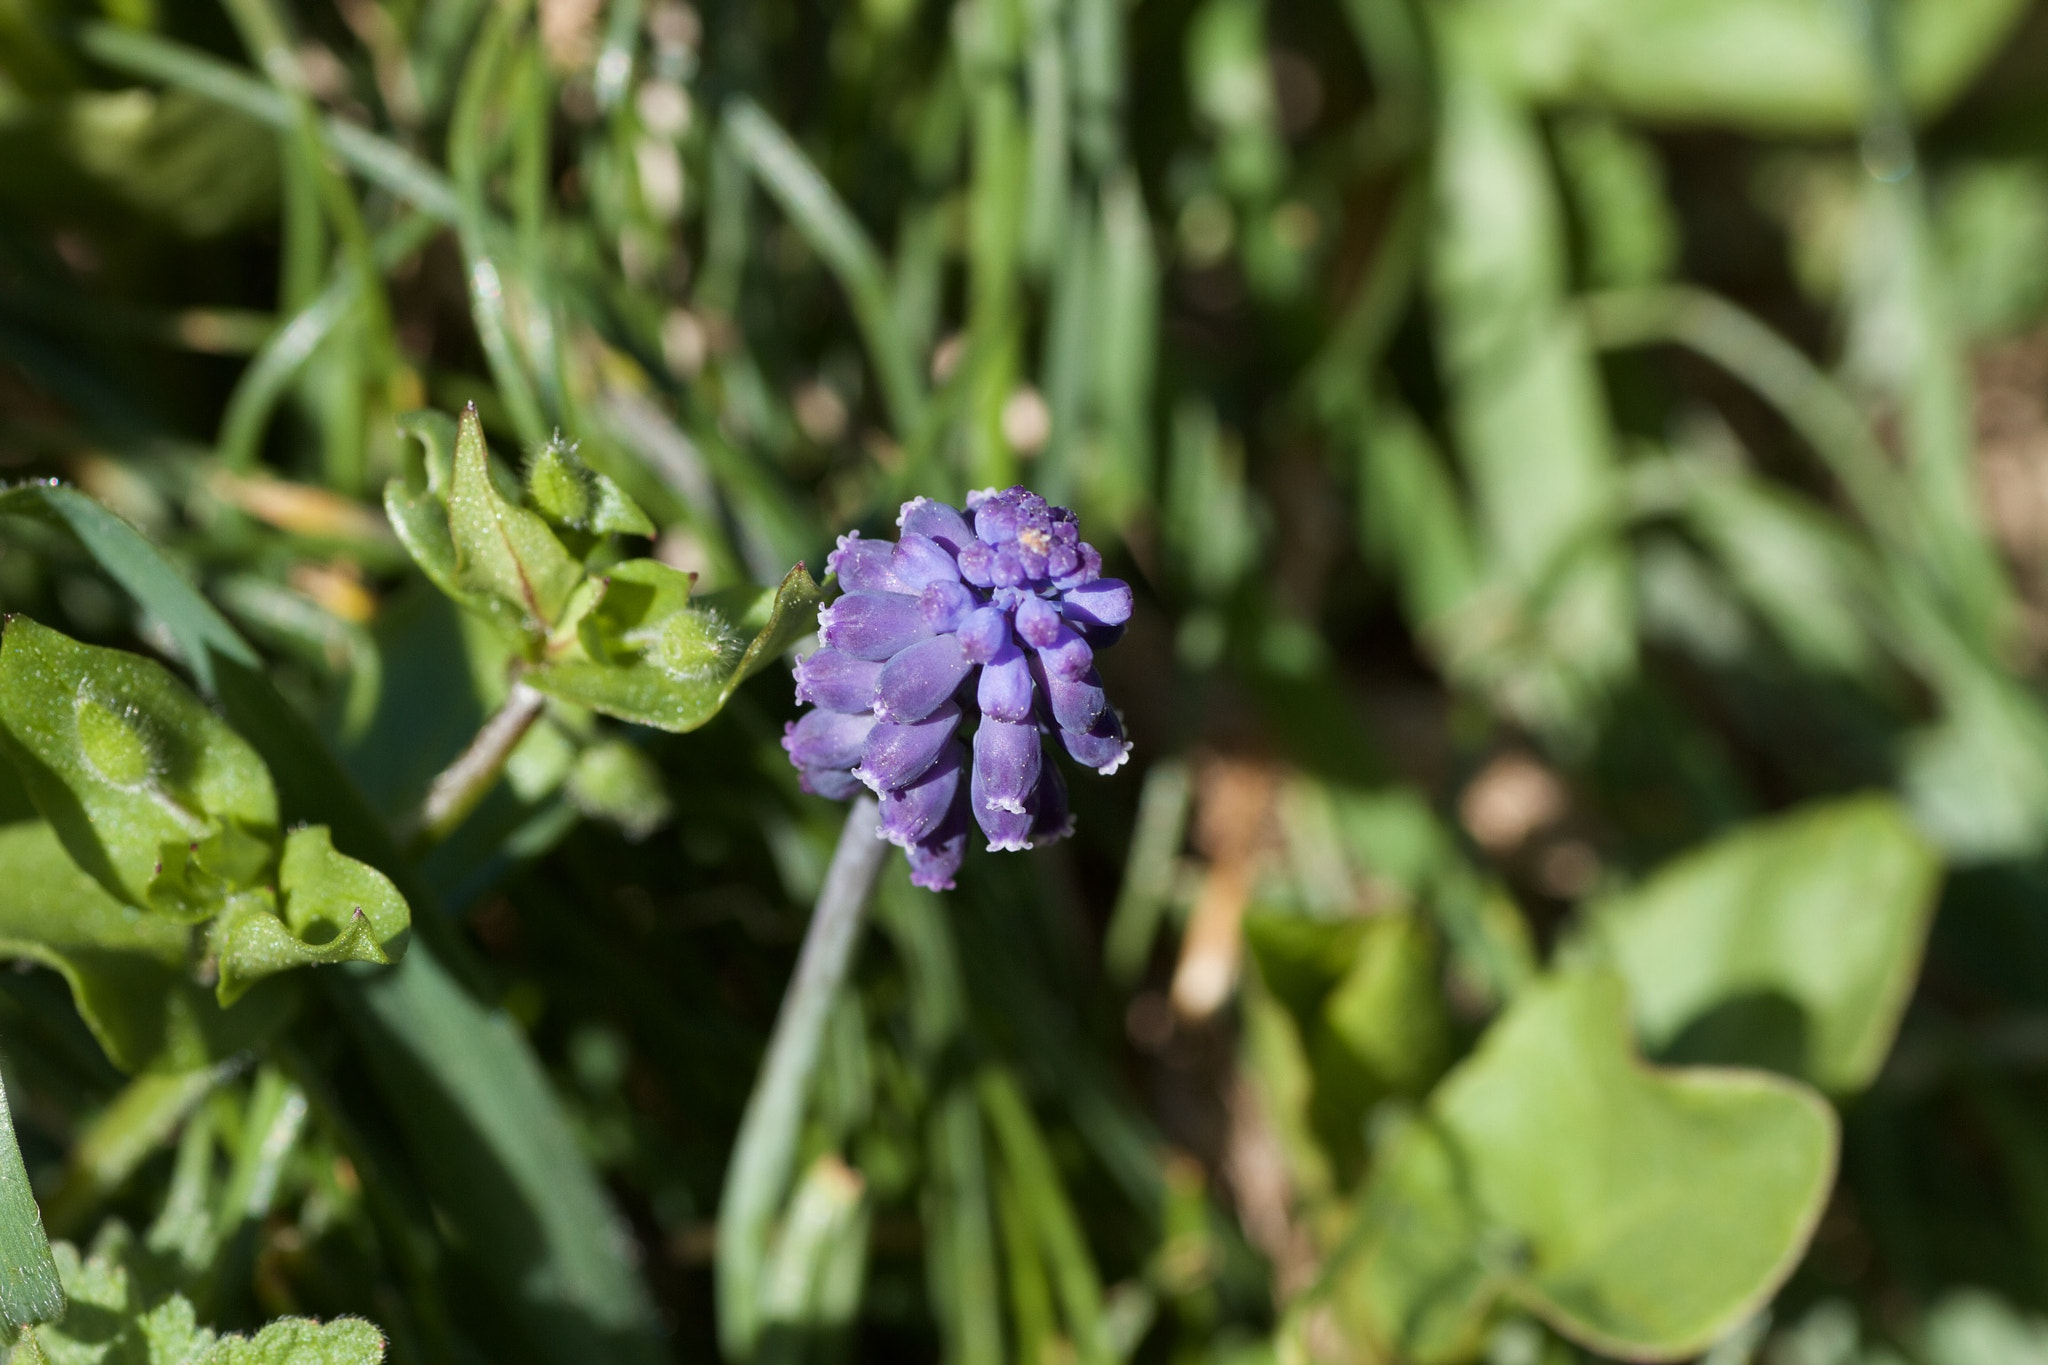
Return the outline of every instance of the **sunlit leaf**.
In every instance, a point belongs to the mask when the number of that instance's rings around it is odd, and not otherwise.
[[[1547,98],[1606,103],[1633,115],[1663,120],[1727,124],[1763,133],[1844,133],[1856,130],[1867,115],[1872,91],[1866,49],[1855,11],[1804,0],[1553,0],[1538,4],[1482,0],[1464,7],[1498,46],[1500,63],[1526,87]],[[1907,97],[1918,108],[1932,112],[1947,104],[2002,43],[2027,7],[2018,0],[1901,0],[1893,40]]]
[[[10,1327],[19,1327],[53,1318],[62,1312],[66,1302],[17,1140],[11,1107],[4,1091],[0,1091],[0,1315]]]
[[[160,664],[122,651],[83,645],[19,615],[8,621],[0,648],[0,734],[31,795],[77,863],[124,900],[189,920],[214,914],[227,891],[253,885],[267,869],[277,840],[278,806],[267,768],[253,749]]]
[[[219,962],[218,994],[222,1006],[233,1005],[255,980],[293,967],[359,961],[386,964],[402,953],[410,922],[408,906],[390,881],[374,868],[335,851],[326,826],[310,826],[292,830],[286,841],[280,867],[278,895],[251,892],[235,898],[210,929]]]
[[[1628,981],[1631,1006],[1646,1048],[1675,1060],[1770,1066],[1836,1092],[1867,1086],[1883,1062],[1916,977],[1940,878],[1937,857],[1893,800],[1874,796],[1819,805],[1738,831],[1673,861],[1637,889],[1594,906],[1589,915],[1588,943]]]
[[[1632,1360],[1672,1360],[1695,1354],[1757,1309],[1792,1269],[1813,1229],[1832,1182],[1837,1144],[1836,1121],[1825,1101],[1799,1084],[1760,1072],[1646,1069],[1630,1054],[1625,988],[1612,976],[1576,972],[1529,986],[1385,1153],[1361,1202],[1361,1238],[1337,1276],[1334,1304],[1354,1331],[1405,1358],[1424,1362],[1475,1359],[1490,1308],[1504,1298],[1520,1303],[1584,1346]]]
[[[555,624],[584,573],[542,517],[514,501],[495,483],[479,419],[473,406],[462,413],[446,501],[449,529],[455,556],[457,581],[471,592],[488,594],[522,613],[528,632],[541,632]]]
[[[799,563],[775,590],[752,590],[691,601],[689,576],[650,560],[634,560],[609,569],[603,597],[581,622],[577,650],[525,675],[534,688],[615,717],[672,731],[695,730],[719,711],[739,685],[814,628],[819,588]]]
[[[609,534],[654,535],[656,528],[647,515],[613,480],[593,469],[578,456],[574,447],[558,439],[549,443],[534,457],[527,472],[527,492],[536,508],[559,528],[594,538]]]

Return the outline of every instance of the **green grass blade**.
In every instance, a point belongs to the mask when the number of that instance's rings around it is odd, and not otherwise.
[[[742,99],[726,110],[725,134],[847,292],[898,435],[907,439],[920,425],[925,399],[917,362],[899,328],[885,269],[876,248],[836,192],[786,133],[753,102]]]
[[[66,1301],[18,1145],[4,1088],[0,1088],[0,1316],[15,1328],[55,1318],[65,1311]]]
[[[887,846],[875,836],[878,807],[864,797],[852,806],[820,894],[795,972],[779,1010],[769,1047],[740,1123],[720,1203],[720,1233],[717,1251],[717,1295],[720,1341],[729,1359],[750,1360],[761,1342],[762,1280],[766,1265],[770,1229],[793,1173],[808,1095],[834,1000],[844,979],[863,924],[865,907]]]
[[[199,94],[282,131],[291,127],[294,115],[284,96],[234,66],[154,34],[97,21],[80,27],[80,48],[110,68]],[[321,122],[321,134],[330,150],[366,179],[440,221],[453,224],[460,218],[460,205],[449,181],[432,167],[385,138],[341,119],[329,118]]]

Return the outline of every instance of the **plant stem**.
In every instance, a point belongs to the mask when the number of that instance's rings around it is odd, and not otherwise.
[[[499,710],[488,719],[465,750],[434,779],[407,833],[425,842],[435,842],[449,834],[485,795],[500,775],[511,753],[544,710],[546,696],[521,680],[516,682]]]
[[[888,845],[877,837],[878,805],[865,795],[851,806],[817,902],[754,1089],[741,1120],[721,1202],[716,1264],[720,1343],[729,1361],[750,1357],[759,1338],[758,1297],[769,1228],[793,1169],[805,1103],[828,1018],[860,934],[864,914]]]

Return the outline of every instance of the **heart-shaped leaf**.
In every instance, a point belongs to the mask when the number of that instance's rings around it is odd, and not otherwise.
[[[1802,1085],[1766,1073],[1716,1069],[1652,1070],[1630,1054],[1625,987],[1609,973],[1575,972],[1532,984],[1433,1095],[1424,1115],[1393,1139],[1365,1191],[1356,1242],[1334,1278],[1335,1305],[1353,1331],[1398,1357],[1426,1363],[1476,1357],[1488,1314],[1505,1295],[1594,1350],[1631,1360],[1669,1360],[1695,1354],[1756,1310],[1796,1264],[1828,1194],[1835,1163],[1838,1127],[1827,1103]]]
[[[218,910],[227,892],[261,881],[277,845],[278,806],[268,771],[257,753],[164,667],[131,653],[81,644],[19,615],[9,620],[0,643],[0,735],[33,800],[79,865],[127,902],[187,920],[202,920]]]
[[[402,954],[410,926],[409,907],[388,878],[374,868],[335,851],[325,825],[297,828],[287,837],[280,868],[278,897],[258,891],[237,896],[211,928],[219,965],[218,996],[222,1007],[233,1005],[258,979],[296,967],[362,960],[386,965]]]
[[[193,982],[188,968],[193,930],[166,917],[140,913],[119,901],[73,863],[49,824],[33,821],[0,826],[0,882],[9,892],[0,898],[0,957],[33,960],[63,975],[82,1018],[116,1066],[125,1071],[194,1069],[257,1044],[284,1021],[297,1000],[290,983],[276,982],[225,1015],[210,995]]]
[[[691,600],[690,577],[653,560],[628,560],[607,572],[604,596],[582,620],[571,651],[527,673],[527,681],[538,690],[622,719],[676,732],[696,729],[717,713],[742,682],[773,660],[814,627],[820,588],[799,563],[777,588]]]
[[[1869,1084],[1885,1058],[1915,980],[1936,897],[1940,870],[1936,855],[1893,799],[1871,796],[1821,804],[1743,829],[1681,857],[1631,892],[1597,904],[1590,913],[1586,944],[1626,979],[1637,1028],[1647,1049],[1673,1060],[1765,1065],[1841,1094]]]

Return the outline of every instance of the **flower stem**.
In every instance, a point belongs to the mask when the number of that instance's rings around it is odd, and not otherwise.
[[[543,712],[546,697],[524,681],[516,681],[502,706],[483,725],[466,749],[434,779],[419,809],[404,832],[406,837],[428,843],[440,841],[460,823],[496,783],[512,751]]]
[[[768,1231],[793,1170],[806,1100],[830,1012],[860,936],[865,911],[888,845],[877,837],[878,805],[865,795],[851,806],[817,901],[753,1091],[743,1114],[721,1200],[716,1261],[720,1340],[726,1359],[737,1362],[750,1357],[759,1338],[759,1288],[767,1252]]]

